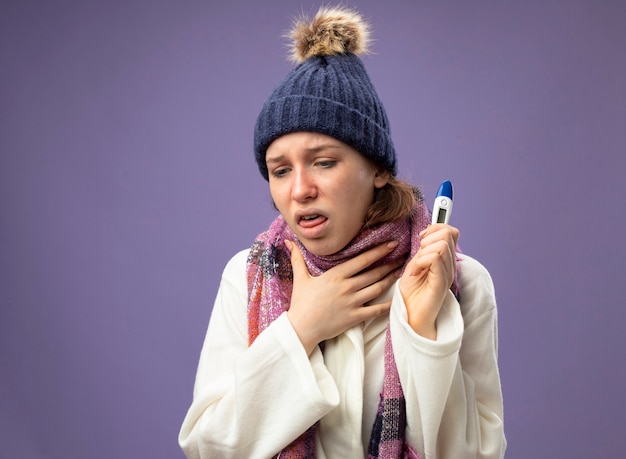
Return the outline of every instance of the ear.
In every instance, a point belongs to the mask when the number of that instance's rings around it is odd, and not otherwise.
[[[374,177],[374,186],[379,189],[383,187],[388,183],[390,175],[389,171],[381,167],[376,167]]]

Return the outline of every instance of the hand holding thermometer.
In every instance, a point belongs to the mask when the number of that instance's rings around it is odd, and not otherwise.
[[[446,180],[440,185],[434,203],[432,215],[432,224],[439,223],[447,224],[449,221],[453,204],[453,188],[450,181]]]

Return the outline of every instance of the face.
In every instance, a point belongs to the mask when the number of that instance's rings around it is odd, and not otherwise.
[[[317,255],[330,255],[344,248],[361,230],[367,210],[373,201],[375,189],[383,187],[387,183],[388,173],[378,168],[370,161],[351,147],[331,137],[319,133],[295,132],[280,137],[272,142],[266,152],[266,162],[269,173],[270,193],[277,208],[298,238],[309,251]]]

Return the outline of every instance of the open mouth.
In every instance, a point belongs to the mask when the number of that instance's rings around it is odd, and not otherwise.
[[[312,215],[307,215],[300,217],[299,223],[300,227],[309,228],[322,224],[325,220],[326,222],[326,217],[318,214],[310,214]]]

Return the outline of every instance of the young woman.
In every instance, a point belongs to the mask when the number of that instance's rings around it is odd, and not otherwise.
[[[258,118],[255,130],[255,156],[280,215],[250,248],[235,255],[224,270],[201,355],[191,404],[178,438],[188,458],[263,458],[278,457],[327,458],[451,458],[502,457],[505,449],[501,390],[497,362],[496,304],[490,274],[476,260],[456,252],[459,230],[444,224],[429,225],[429,213],[418,190],[396,178],[396,158],[385,111],[357,54],[367,50],[368,29],[356,11],[326,7],[309,23],[299,22],[294,28],[296,66],[270,95]]]

